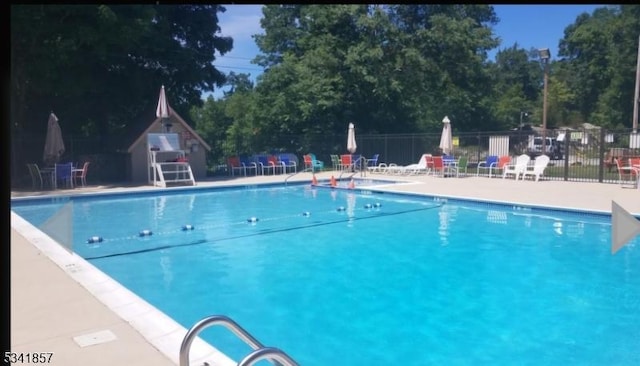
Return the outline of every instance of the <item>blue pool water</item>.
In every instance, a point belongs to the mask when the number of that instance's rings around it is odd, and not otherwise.
[[[74,250],[109,275],[187,328],[204,317],[220,313],[231,317],[267,346],[279,347],[303,365],[476,365],[480,364],[563,365],[640,365],[640,239],[635,239],[614,256],[610,254],[611,226],[608,216],[379,193],[359,189],[349,190],[291,186],[279,187],[187,191],[178,193],[123,195],[73,198]],[[70,199],[12,201],[12,209],[38,227]],[[223,328],[208,328],[201,337],[238,361],[250,350]],[[92,235],[104,238],[103,243],[85,243]],[[154,233],[150,236],[138,236],[143,229]],[[182,230],[183,225],[192,225],[194,230]]]

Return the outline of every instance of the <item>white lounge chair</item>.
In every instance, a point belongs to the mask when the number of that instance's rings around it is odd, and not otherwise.
[[[522,154],[516,158],[515,164],[505,165],[503,169],[503,179],[507,177],[507,175],[514,175],[516,181],[519,177],[519,176],[525,172],[530,161],[530,157],[526,154]]]
[[[388,166],[387,170],[389,173],[402,174],[416,174],[423,173],[428,174],[429,170],[428,159],[431,158],[431,154],[423,154],[417,164],[412,164],[404,166]]]
[[[549,163],[550,159],[548,155],[541,155],[535,158],[533,167],[528,167],[522,174],[522,181],[528,176],[535,178],[535,182],[539,180],[540,176],[544,174],[544,171]]]
[[[386,174],[388,172],[388,168],[391,166],[395,166],[397,165],[392,163],[388,165],[385,163],[379,163],[378,165],[369,168],[368,171],[372,173]]]

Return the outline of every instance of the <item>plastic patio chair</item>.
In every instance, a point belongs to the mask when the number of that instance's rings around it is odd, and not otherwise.
[[[240,163],[244,168],[245,172],[245,176],[253,170],[256,176],[258,175],[258,164],[256,163],[252,157],[244,156],[242,156],[238,159],[240,159]]]
[[[58,186],[69,188],[73,188],[73,178],[72,173],[73,167],[73,163],[69,162],[70,163],[61,163],[63,164],[56,163],[54,166],[54,188],[58,188]]]
[[[499,158],[497,155],[490,155],[486,157],[486,161],[478,163],[477,167],[477,171],[476,175],[479,176],[481,170],[486,171],[488,171],[489,175],[489,177],[491,177],[492,169],[497,165]]]
[[[445,167],[444,160],[442,156],[434,156],[432,157],[433,167],[433,172],[434,176],[439,175],[443,177],[445,176]]]
[[[620,159],[616,158],[614,161],[616,165],[619,176],[619,183],[622,185],[629,184],[635,187],[637,183],[638,179],[638,175],[640,174],[640,169],[634,167],[635,159],[632,163],[632,159],[626,159],[630,163],[627,165],[623,165]]]
[[[349,170],[350,171],[352,167],[352,155],[350,154],[344,154],[340,156],[340,161],[339,170],[345,171]]]
[[[307,170],[311,170],[313,173],[314,171],[314,166],[313,161],[311,155],[307,154],[305,154],[304,156],[303,154],[304,169]]]
[[[32,188],[35,192],[38,189],[42,190],[44,186],[44,183],[43,176],[37,164],[27,164],[28,169],[31,177],[32,183]]]
[[[526,180],[525,179],[528,175],[534,178],[536,182],[539,181],[540,176],[544,175],[544,171],[548,165],[550,161],[550,157],[546,155],[540,155],[535,158],[534,163],[532,167],[528,167],[522,174],[522,180]]]
[[[360,154],[352,154],[352,166],[354,171],[359,171],[366,165],[365,158]]]
[[[273,166],[273,173],[275,176],[276,172],[278,174],[284,173],[284,172],[283,168],[278,159],[277,156],[273,155],[268,155],[267,160],[269,164]]]
[[[519,176],[523,174],[527,169],[527,167],[530,161],[530,156],[527,154],[520,154],[516,159],[515,164],[507,164],[502,167],[503,171],[503,175],[502,178],[505,179],[509,175],[514,175],[515,180],[518,180]]]
[[[320,171],[324,169],[324,162],[317,159],[316,155],[312,153],[307,154],[311,157],[311,159],[313,166],[314,170],[318,170]]]
[[[276,165],[273,161],[269,161],[269,157],[266,155],[257,155],[256,158],[258,167],[262,175],[266,175],[270,170],[273,176],[275,173]]]
[[[279,162],[283,170],[283,173],[291,172],[296,173],[297,171],[297,166],[295,161],[287,154],[281,154],[278,156]]]
[[[238,172],[242,172],[242,175],[246,176],[246,171],[245,167],[241,162],[239,157],[237,156],[232,156],[227,158],[227,162],[228,168],[231,173],[232,176],[234,176],[236,171]]]
[[[73,182],[77,187],[78,185],[78,179],[80,182],[80,186],[85,187],[86,185],[86,178],[88,169],[90,162],[84,162],[84,163],[81,169],[74,169],[72,170],[73,174]]]
[[[467,173],[468,157],[466,156],[460,156],[456,162],[448,165],[448,170],[451,174],[455,174],[457,178],[458,177],[459,177],[461,172],[463,172],[465,176]]]
[[[371,158],[366,160],[366,165],[367,169],[374,170],[376,170],[378,167],[379,154],[374,154]]]
[[[341,161],[340,156],[335,154],[330,154],[332,165],[333,170],[340,170],[341,168]]]

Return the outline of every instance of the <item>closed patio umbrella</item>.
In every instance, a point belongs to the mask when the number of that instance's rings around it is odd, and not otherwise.
[[[357,146],[355,138],[354,124],[353,123],[349,123],[348,131],[347,146],[347,150],[352,154],[356,152]]]
[[[158,103],[156,111],[156,117],[160,118],[162,119],[162,123],[165,129],[165,132],[170,132],[172,125],[169,121],[170,114],[170,110],[169,106],[167,102],[165,90],[164,85],[162,85],[160,92]]]
[[[156,111],[156,116],[160,118],[166,119],[169,118],[169,109],[168,104],[166,99],[166,95],[164,85],[162,85],[159,97],[159,99]]]
[[[446,115],[443,120],[443,129],[440,142],[439,147],[442,151],[444,155],[449,155],[452,150],[452,144],[453,146],[452,139],[451,126],[450,121]]]
[[[43,157],[43,162],[46,164],[53,164],[57,163],[62,155],[65,151],[65,147],[57,116],[51,111],[48,121],[47,135],[46,136]]]

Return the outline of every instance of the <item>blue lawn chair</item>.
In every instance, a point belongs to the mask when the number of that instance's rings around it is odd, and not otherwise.
[[[487,156],[486,160],[487,161],[478,163],[477,168],[477,174],[475,175],[479,176],[481,169],[490,173],[492,169],[493,169],[497,166],[499,159],[500,158],[496,155],[489,155],[491,156]]]

